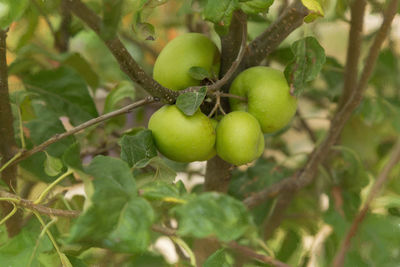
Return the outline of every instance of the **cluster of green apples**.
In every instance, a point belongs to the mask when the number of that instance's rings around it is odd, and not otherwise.
[[[269,67],[257,66],[245,70],[236,77],[231,86],[230,93],[247,98],[246,102],[230,97],[230,105],[233,111],[222,117],[219,122],[209,118],[199,110],[193,116],[188,116],[179,110],[176,105],[165,105],[154,113],[149,121],[148,128],[152,131],[157,148],[165,156],[175,161],[183,162],[202,161],[207,160],[217,155],[229,163],[236,165],[241,165],[251,162],[261,156],[264,150],[264,133],[272,133],[284,127],[289,123],[296,111],[297,101],[295,97],[290,94],[290,89],[282,72]],[[155,63],[153,73],[154,79],[162,85],[173,90],[181,90],[191,86],[198,86],[201,82],[189,76],[189,69],[193,67],[201,67],[210,72],[218,73],[220,56],[219,51],[215,44],[202,34],[194,33],[187,33],[176,38],[167,44],[158,57]]]

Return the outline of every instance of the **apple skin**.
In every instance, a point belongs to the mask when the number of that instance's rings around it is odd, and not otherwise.
[[[193,78],[189,75],[189,68],[196,66],[201,67],[212,73],[218,75],[219,67],[220,54],[218,49],[214,43],[204,35],[197,33],[187,33],[175,38],[166,45],[158,56],[153,69],[153,78],[163,86],[173,90],[181,90],[191,86],[200,85],[200,81]]]
[[[239,166],[251,162],[261,156],[264,150],[264,138],[258,122],[250,113],[242,111],[235,111],[224,116],[218,124],[217,129],[216,147],[217,153],[221,158],[230,163]]]
[[[168,158],[175,161],[182,162],[203,161],[209,159],[216,155],[215,147],[216,133],[213,125],[210,119],[199,110],[194,115],[188,116],[181,112],[176,105],[165,105],[154,113],[149,120],[148,128],[152,131],[156,146],[161,153]]]
[[[247,104],[237,99],[230,98],[230,103],[232,110],[243,110],[247,111],[255,117],[259,122],[264,133],[270,133],[275,132],[283,128],[289,123],[296,112],[297,106],[297,99],[290,94],[290,89],[282,72],[273,68],[262,66],[258,66],[247,69],[238,75],[233,82],[230,88],[230,93],[248,98]]]

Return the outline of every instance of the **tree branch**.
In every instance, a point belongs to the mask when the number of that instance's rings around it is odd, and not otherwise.
[[[347,52],[347,56],[345,69],[344,74],[344,84],[341,97],[339,101],[339,107],[342,107],[350,97],[357,84],[359,60],[361,52],[362,36],[363,26],[363,22],[365,13],[366,1],[364,0],[355,0],[351,6],[351,20],[349,36]]]
[[[321,144],[314,149],[309,158],[303,170],[293,177],[287,178],[272,186],[274,195],[276,195],[283,191],[296,189],[294,190],[296,191],[308,185],[313,179],[319,166],[326,158],[330,149],[339,136],[345,124],[348,120],[354,110],[358,105],[362,99],[363,94],[371,74],[383,42],[386,37],[397,10],[398,0],[392,0],[384,12],[384,20],[375,37],[372,45],[370,48],[362,74],[356,88],[351,97],[342,108],[337,111],[331,123],[327,136]],[[271,190],[266,189],[254,194],[243,201],[250,207],[253,207],[263,202],[267,199],[271,197]]]
[[[303,6],[300,0],[295,0],[295,2],[290,5],[273,24],[272,24],[259,36],[250,43],[242,65],[240,69],[241,70],[260,64],[264,58],[277,48],[280,43],[292,32],[297,28],[302,25],[304,17],[308,15],[309,12],[308,9]]]
[[[13,118],[11,107],[9,100],[8,73],[6,54],[6,44],[7,32],[0,29],[0,134],[1,138],[0,145],[0,155],[2,155],[1,165],[6,164],[11,159],[12,159],[17,152],[17,145],[14,137]],[[13,166],[4,171],[1,175],[2,180],[6,183],[11,191],[16,190],[17,184],[17,167]],[[6,223],[8,233],[10,237],[16,235],[19,231],[21,227],[21,220],[22,216],[20,212],[16,212]],[[2,203],[3,215],[9,214],[13,210],[13,206],[9,203]]]
[[[60,26],[58,30],[55,34],[55,46],[59,52],[67,52],[69,49],[69,44],[70,34],[69,29],[72,19],[72,17],[68,8],[68,4],[67,0],[61,0],[61,16],[62,18]]]
[[[153,96],[161,99],[168,103],[173,103],[176,99],[179,93],[164,87],[157,82],[144,71],[129,53],[118,37],[116,35],[114,38],[107,40],[102,39],[116,59],[120,66],[122,71],[129,76],[131,80],[141,85],[147,92]],[[68,0],[68,7],[72,13],[73,13],[90,27],[100,38],[101,20],[95,13],[79,0]]]
[[[47,207],[43,205],[36,204],[32,201],[25,199],[20,198],[19,196],[5,191],[0,189],[0,197],[3,198],[7,198],[9,202],[10,201],[11,201],[18,206],[24,208],[44,214],[51,216],[63,217],[67,217],[74,218],[79,216],[80,212],[79,211],[75,211],[56,209]]]
[[[10,166],[14,165],[19,162],[27,158],[36,153],[44,150],[50,145],[62,139],[72,135],[82,130],[94,125],[125,113],[127,113],[136,108],[144,105],[158,101],[159,100],[153,97],[149,96],[146,98],[133,103],[122,108],[108,113],[83,123],[73,128],[66,132],[59,134],[55,135],[41,144],[35,147],[30,150],[22,152],[20,156],[10,164]]]
[[[396,146],[393,149],[391,154],[390,159],[381,172],[378,177],[371,189],[362,208],[357,215],[353,221],[351,226],[346,235],[338,251],[337,252],[333,262],[333,267],[340,267],[344,265],[345,258],[346,254],[350,247],[351,243],[351,239],[355,236],[360,225],[364,219],[369,209],[369,207],[373,199],[378,195],[388,178],[391,171],[396,165],[400,160],[400,139],[399,139]]]

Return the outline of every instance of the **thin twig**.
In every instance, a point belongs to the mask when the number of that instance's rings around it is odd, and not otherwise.
[[[48,16],[41,7],[36,1],[37,0],[31,0],[32,3],[36,8],[42,16],[44,19],[49,28],[50,31],[54,38],[56,38],[56,32],[51,22],[50,21]]]
[[[241,245],[234,241],[230,241],[232,242],[224,243],[222,244],[236,251],[249,258],[257,260],[264,263],[270,264],[277,267],[290,267],[290,266],[271,257],[266,255],[260,254],[248,247]],[[169,228],[157,225],[154,225],[150,228],[155,232],[157,232],[167,236],[176,236],[176,230],[174,229]],[[216,240],[213,238],[208,238],[211,240]]]
[[[390,158],[388,162],[380,173],[377,180],[375,182],[370,191],[362,208],[357,215],[353,221],[351,226],[346,235],[334,259],[333,266],[335,267],[339,267],[343,266],[346,254],[350,247],[352,238],[355,236],[360,225],[363,221],[369,209],[371,203],[377,196],[386,182],[392,169],[395,167],[400,160],[400,140],[398,140],[397,145],[393,149]]]
[[[72,135],[94,125],[125,113],[127,113],[136,108],[144,105],[158,101],[156,98],[148,96],[146,98],[133,103],[122,108],[108,113],[83,123],[73,128],[66,132],[59,134],[55,135],[41,144],[35,147],[30,150],[25,151],[15,160],[9,165],[11,166],[27,158],[36,153],[44,150],[50,145],[62,139]]]
[[[307,133],[313,143],[315,143],[317,142],[317,138],[314,132],[311,128],[308,123],[304,118],[301,113],[299,109],[297,111],[297,115],[301,125],[303,128]]]
[[[8,192],[3,190],[0,190],[0,200],[5,200],[10,201],[14,203],[19,207],[25,208],[33,211],[37,211],[38,213],[45,214],[50,216],[65,217],[69,217],[71,218],[78,217],[80,213],[79,211],[72,211],[56,209],[47,207],[43,205],[36,204],[32,201],[25,199],[21,198],[17,195]]]
[[[246,102],[248,101],[246,97],[244,97],[228,93],[220,93],[219,95],[222,97],[233,98],[237,99],[241,101]]]
[[[366,1],[364,0],[357,0],[352,2],[351,9],[351,20],[349,36],[347,54],[346,64],[344,74],[344,83],[341,97],[339,101],[339,107],[343,106],[352,94],[352,90],[356,88],[357,84],[358,72],[359,60],[361,52],[362,36],[363,26],[363,22],[365,13]]]

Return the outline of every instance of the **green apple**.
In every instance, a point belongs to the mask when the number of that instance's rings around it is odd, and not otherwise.
[[[196,66],[201,67],[212,73],[218,74],[219,70],[219,63],[220,55],[218,49],[214,43],[204,35],[197,33],[187,33],[175,38],[165,46],[159,55],[154,65],[153,74],[154,79],[162,85],[173,90],[181,90],[191,86],[195,86],[200,84],[200,81],[193,78],[189,75],[189,69]]]
[[[260,66],[247,69],[238,75],[233,82],[230,89],[230,93],[237,95],[247,97],[247,103],[230,97],[230,105],[233,110],[243,110],[247,111],[255,117],[259,122],[264,133],[271,133],[279,130],[284,127],[290,122],[296,111],[297,107],[297,99],[290,94],[290,89],[284,75],[281,71],[268,67]]]
[[[172,160],[180,162],[187,162],[208,160],[216,154],[215,147],[215,143],[216,135],[214,127],[210,119],[199,110],[193,116],[187,116],[178,109],[176,105],[165,105],[154,113],[151,117],[149,121],[148,127],[152,132],[157,148],[163,155]]]
[[[217,129],[216,147],[217,153],[221,158],[230,163],[236,165],[242,165],[250,162],[261,156],[264,150],[264,138],[258,122],[250,113],[242,111],[235,111],[225,115],[218,124]]]

